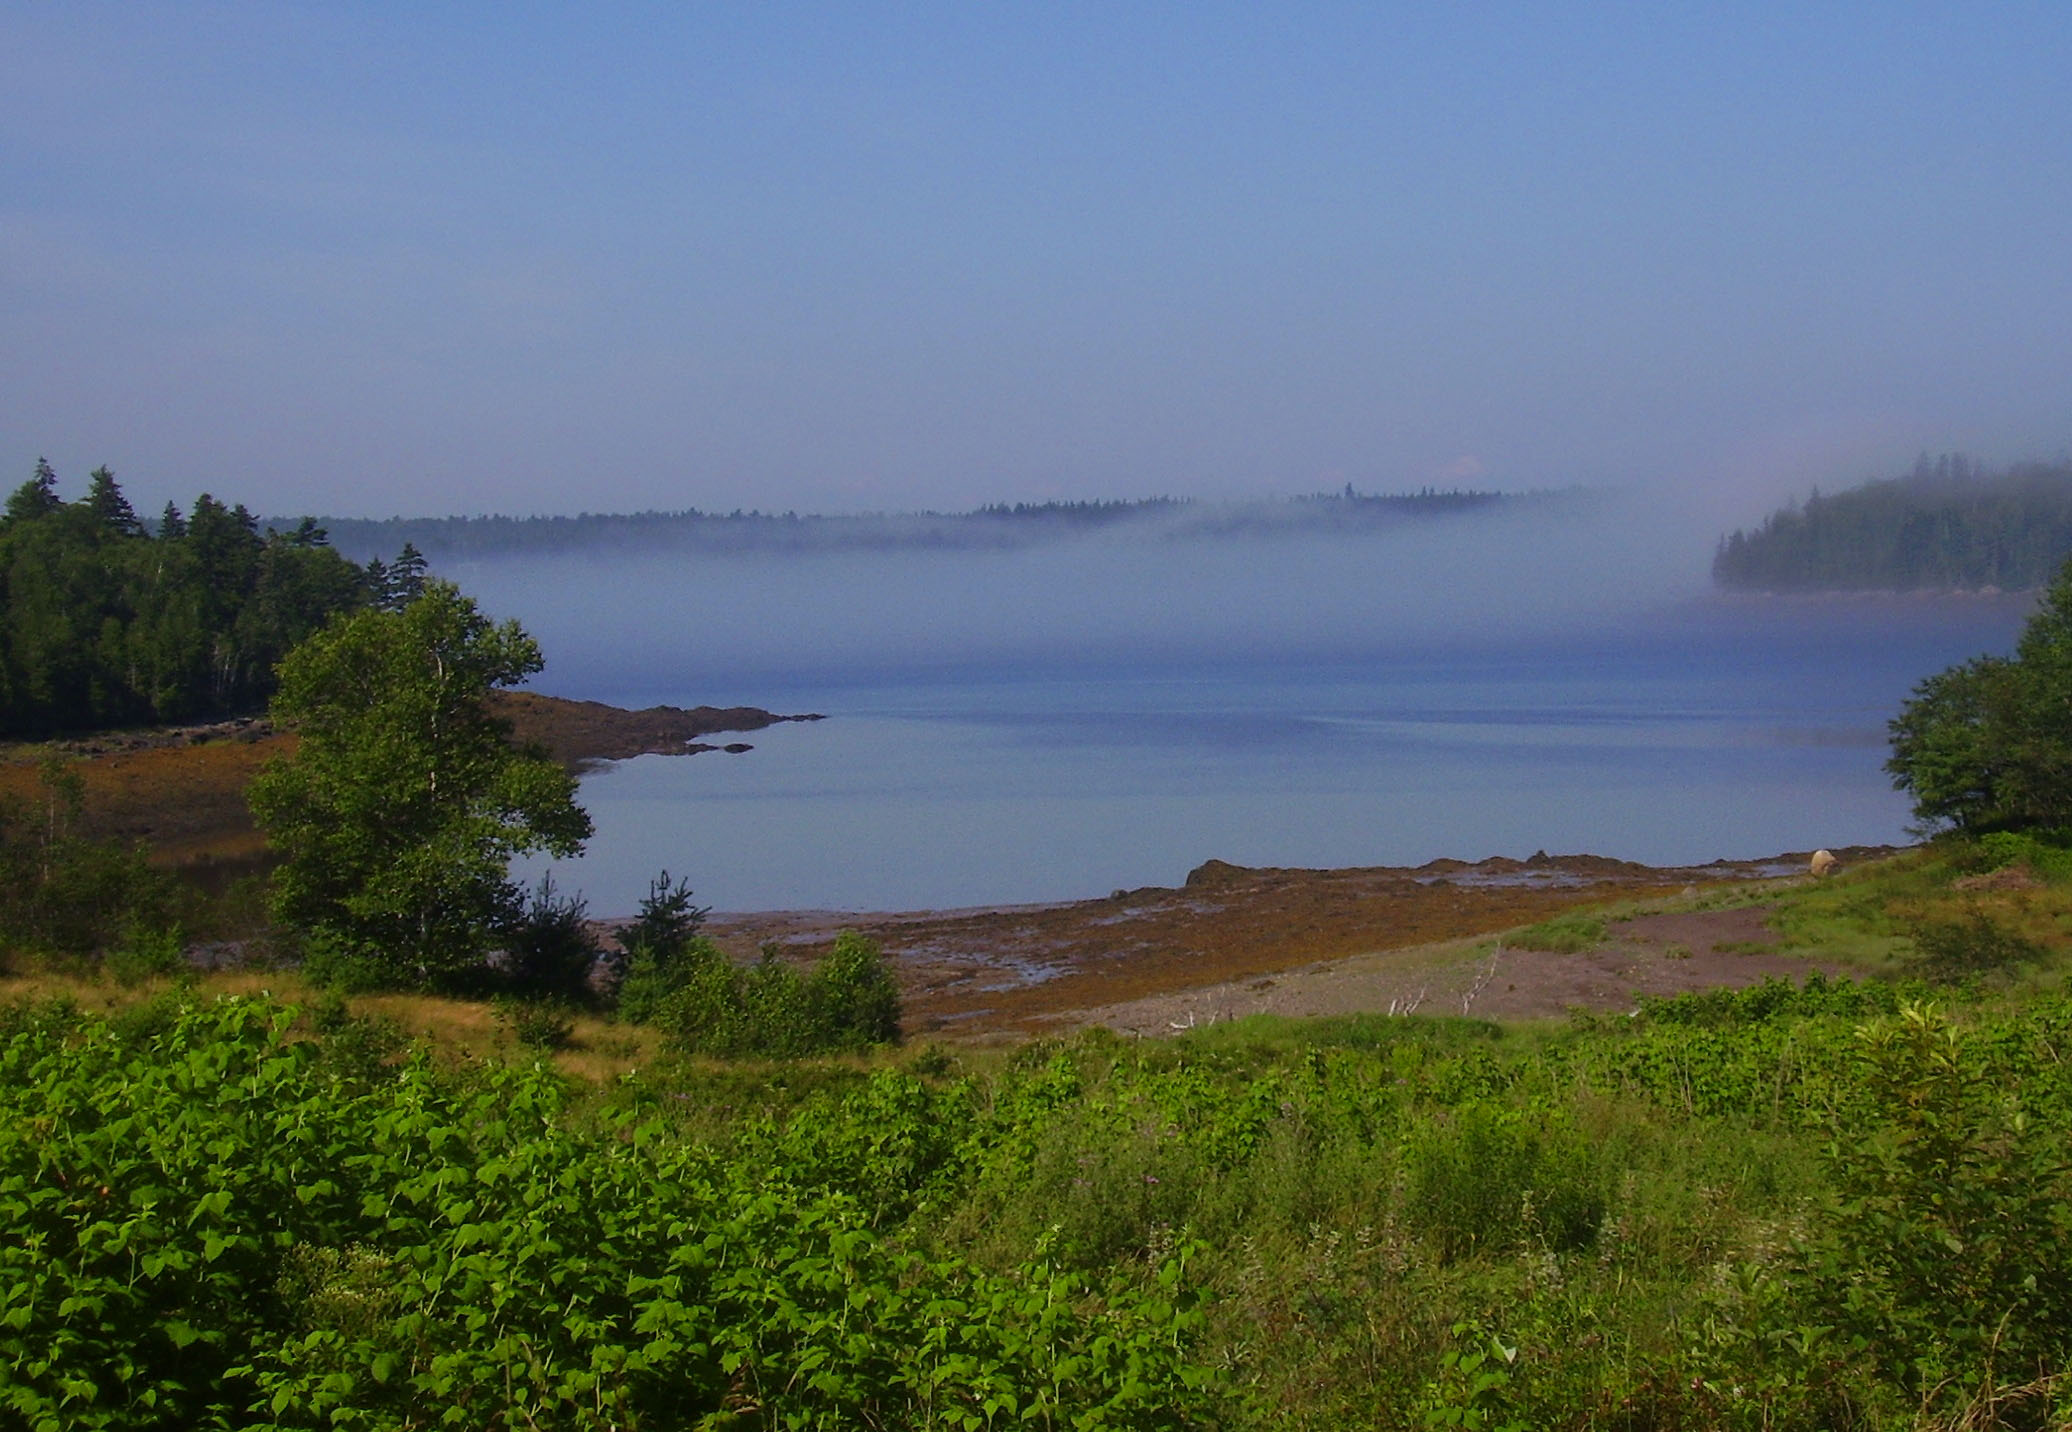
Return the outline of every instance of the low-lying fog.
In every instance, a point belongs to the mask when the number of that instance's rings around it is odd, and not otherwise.
[[[754,682],[795,683],[969,666],[1139,666],[1257,658],[1317,659],[1453,645],[1525,641],[1557,631],[1592,630],[1660,611],[1705,591],[1710,550],[1699,541],[1637,536],[1598,499],[1507,512],[1426,518],[1387,532],[1334,536],[1305,532],[1215,537],[1144,523],[1003,551],[895,551],[728,555],[580,554],[484,560],[445,568],[495,616],[516,616],[543,644],[549,667],[537,684],[548,692],[630,698],[644,691],[701,689],[715,702],[753,699]]]
[[[653,872],[667,866],[719,909],[961,906],[1097,896],[1119,887],[1176,883],[1202,859],[1289,865],[1417,864],[1437,856],[1529,855],[1536,847],[1674,864],[1906,838],[1907,807],[1881,770],[1885,722],[1922,675],[2013,639],[2027,599],[1719,598],[1708,594],[1709,541],[1622,519],[1602,505],[1564,504],[1517,513],[1448,517],[1363,536],[1100,533],[1005,551],[512,558],[446,568],[492,615],[518,617],[548,657],[539,690],[629,704],[752,704],[831,719],[748,735],[751,753],[629,761],[585,780],[583,798],[599,826],[588,857],[555,870],[602,915],[630,914]]]

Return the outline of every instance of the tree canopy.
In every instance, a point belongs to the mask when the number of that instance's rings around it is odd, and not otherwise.
[[[522,895],[507,873],[512,856],[535,851],[574,855],[592,830],[574,799],[575,779],[541,752],[511,746],[508,725],[489,714],[484,698],[492,688],[514,685],[542,667],[540,649],[514,622],[492,623],[451,583],[432,579],[407,606],[362,610],[336,620],[292,651],[282,664],[272,712],[300,734],[295,753],[275,759],[253,782],[248,795],[255,815],[284,862],[273,877],[275,917],[307,936],[319,960],[342,960],[384,983],[431,984],[475,968],[496,939],[522,917]]]
[[[2046,591],[2011,657],[1981,656],[1924,680],[1890,725],[1891,755],[1886,766],[1897,787],[1913,796],[1915,817],[1928,829],[1949,828],[1965,832],[2072,829],[2072,562],[2066,563]]]
[[[260,708],[273,689],[275,666],[291,647],[340,611],[355,609],[373,597],[364,571],[331,548],[322,529],[307,522],[290,533],[264,532],[248,511],[201,494],[185,517],[169,503],[154,536],[138,518],[109,468],[95,469],[83,499],[65,502],[49,463],[39,460],[33,477],[8,497],[0,524],[0,736],[35,737],[118,726],[209,719]]]
[[[2072,552],[2072,463],[2028,463],[1991,474],[1958,454],[1922,458],[1911,473],[1826,496],[1815,490],[1806,501],[1773,512],[1755,530],[1734,532],[1721,541],[1713,565],[1714,580],[1724,587],[1761,590],[2020,590],[2041,587]]]

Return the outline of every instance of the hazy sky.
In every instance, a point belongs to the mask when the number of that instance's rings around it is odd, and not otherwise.
[[[1745,523],[1783,492],[1884,474],[1922,449],[2055,458],[2072,442],[2072,6],[2037,5],[384,5],[0,3],[0,475],[10,487],[46,452],[74,491],[105,460],[144,507],[207,487],[269,512],[418,513],[679,508],[913,509],[1056,497],[1285,494],[1342,486],[1623,484]]]

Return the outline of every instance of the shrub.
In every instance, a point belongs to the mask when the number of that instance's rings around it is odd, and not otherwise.
[[[897,984],[875,943],[855,932],[847,930],[838,935],[832,949],[808,982],[806,993],[810,1017],[830,1048],[859,1048],[898,1042],[901,1032],[901,999]]]
[[[571,1001],[589,998],[590,976],[601,949],[587,922],[587,904],[580,896],[558,897],[550,874],[543,876],[507,935],[504,983],[523,996]]]
[[[1475,1102],[1429,1124],[1411,1139],[1407,1207],[1413,1224],[1435,1240],[1447,1260],[1539,1242],[1559,1252],[1586,1246],[1594,1237],[1605,1210],[1605,1196],[1577,1138],[1543,1130],[1516,1110]]]
[[[992,1273],[953,1255],[930,1259],[874,1232],[850,1196],[798,1187],[787,1171],[725,1159],[648,1124],[617,1120],[587,1133],[568,1118],[561,1081],[546,1070],[488,1067],[457,1078],[418,1058],[366,1085],[343,1084],[311,1041],[290,1036],[290,1013],[249,1000],[174,1011],[149,1041],[114,1037],[97,1020],[69,1032],[24,1020],[0,1045],[0,1380],[6,1427],[272,1427],[975,1427],[1006,1424],[1145,1432],[1210,1424],[1216,1375],[1190,1355],[1204,1321],[1182,1276],[1193,1247],[1179,1244],[1139,1282],[1092,1283],[1034,1261]],[[913,1091],[888,1083],[878,1094],[886,1112],[925,1117]],[[942,1154],[917,1148],[916,1176]]]
[[[2041,879],[2060,881],[2072,876],[2072,832],[2061,831],[1991,832],[1979,837],[1976,843],[1977,863],[1982,870],[1991,871],[2023,864]]]
[[[2046,952],[2033,942],[2001,925],[1982,909],[1973,906],[1962,918],[1924,921],[1915,926],[1912,936],[1919,952],[1918,969],[1923,978],[1942,983],[1957,983],[1969,978],[2007,973],[2023,964],[2041,960]]]
[[[687,881],[672,881],[665,868],[652,883],[635,920],[620,932],[622,952],[615,964],[614,994],[621,1016],[635,1023],[661,1023],[665,1002],[694,976],[697,968],[709,963],[706,950],[692,950],[696,934],[708,911],[693,904]]]
[[[565,1001],[505,998],[497,1000],[492,1008],[498,1024],[509,1031],[523,1045],[540,1051],[566,1048],[572,1039],[574,1027],[573,1010]]]
[[[2062,1252],[2072,1238],[2072,1170],[2061,1139],[2039,1123],[2019,1080],[2010,1089],[1934,1006],[1915,1004],[1863,1031],[1858,1061],[1877,1124],[1865,1129],[1861,1111],[1837,1129],[1829,1153],[1839,1197],[1829,1220],[1804,1251],[1804,1266],[1821,1312],[1915,1394],[1934,1400],[2016,1385],[2063,1367],[2072,1350],[2072,1275]]]
[[[18,803],[0,804],[0,944],[63,956],[105,954],[138,930],[164,930],[172,924],[179,892],[172,877],[149,866],[142,846],[80,838],[71,832],[81,810],[83,784],[76,769],[55,759],[42,767],[43,808],[33,812]]]
[[[104,961],[107,970],[121,985],[130,986],[151,978],[178,974],[186,969],[185,943],[178,929],[152,929],[132,927],[122,942],[108,951]]]
[[[780,957],[777,946],[766,945],[757,964],[736,968],[710,939],[692,938],[666,963],[644,950],[636,951],[621,992],[621,1015],[665,1028],[678,1049],[708,1055],[789,1058],[826,1052],[859,1050],[900,1038],[898,989],[875,944],[855,932],[843,932],[822,964],[804,978]]]

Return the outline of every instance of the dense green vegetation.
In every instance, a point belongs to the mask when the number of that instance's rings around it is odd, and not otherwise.
[[[0,802],[0,959],[15,955],[73,958],[103,956],[118,976],[164,973],[180,963],[183,931],[195,932],[207,922],[199,894],[148,864],[143,848],[118,842],[89,840],[77,834],[83,782],[76,768],[53,756],[39,768],[40,804],[32,806]]]
[[[1815,980],[1654,1002],[1638,1015],[1531,1031],[1432,1017],[1244,1022],[1165,1043],[1124,1043],[1098,1032],[993,1057],[926,1051],[902,1064],[659,1063],[588,1094],[534,1065],[457,1065],[408,1051],[352,1016],[176,994],[105,1020],[44,1003],[0,1017],[0,1301],[0,1403],[21,1426],[1104,1427],[1865,1428],[2059,1425],[2072,1410],[2072,1275],[2062,1255],[2072,1231],[2072,1000]]]
[[[1924,680],[1890,725],[1892,754],[1886,765],[1897,786],[1913,798],[1915,816],[1929,828],[1947,827],[1970,833],[1997,831],[2072,831],[2072,608],[2072,562],[2065,563],[2027,624],[2013,657],[1981,656]]]
[[[538,1068],[446,1075],[418,1057],[396,1067],[368,1062],[349,1028],[317,1042],[291,1038],[286,1014],[260,1002],[159,1008],[121,1024],[77,1020],[50,1008],[15,1011],[0,1049],[0,1251],[0,1408],[20,1427],[974,1427],[990,1425],[1168,1428],[1198,1423],[1211,1375],[1186,1355],[1201,1326],[1182,1281],[1183,1248],[1147,1280],[1089,1281],[1039,1254],[1001,1270],[903,1244],[820,1168],[775,1168],[670,1132],[632,1107],[646,1091],[631,1087],[589,1124],[571,1117],[560,1082]]]
[[[1894,723],[1892,771],[1925,820],[1960,832],[1930,852],[1775,896],[1785,945],[1905,977],[1713,991],[1533,1028],[1427,1016],[1243,1022],[1142,1043],[1096,1031],[1007,1051],[899,1051],[899,990],[870,942],[845,934],[818,966],[734,965],[706,938],[687,883],[659,877],[606,973],[580,902],[510,883],[512,851],[572,848],[588,829],[565,774],[510,745],[482,697],[539,667],[537,647],[406,557],[369,575],[330,553],[312,529],[295,548],[356,584],[282,661],[275,710],[302,742],[253,792],[284,859],[273,910],[316,979],[499,999],[497,1058],[415,1044],[332,989],[295,1008],[266,997],[211,997],[181,957],[199,907],[132,849],[76,841],[77,775],[51,762],[38,808],[0,812],[0,973],[51,965],[173,985],[144,1003],[0,1000],[0,1424],[30,1428],[1208,1428],[2039,1429],[2072,1423],[2072,1011],[2058,959],[2071,918],[2072,565],[2060,573],[2011,660],[1982,659],[1928,680]],[[84,504],[57,504],[43,473],[10,502],[0,552],[174,553],[192,526],[143,537],[104,473]],[[585,1037],[656,1055],[593,1086],[554,1072],[583,1005]],[[1596,945],[1618,912],[1572,911],[1519,936],[1543,951]]]
[[[31,737],[119,726],[206,719],[258,709],[272,690],[276,662],[333,614],[388,595],[370,585],[367,573],[327,546],[325,531],[306,521],[285,532],[264,533],[243,506],[227,507],[204,493],[184,516],[169,504],[153,531],[139,520],[106,467],[94,471],[85,496],[66,503],[49,464],[39,462],[34,476],[9,497],[0,524],[0,736]]]
[[[676,1050],[714,1055],[787,1058],[838,1051],[860,1051],[901,1040],[901,996],[876,944],[852,931],[839,934],[827,956],[805,975],[781,959],[775,946],[764,947],[762,961],[746,969],[733,964],[717,945],[696,933],[706,911],[692,906],[688,884],[671,881],[665,870],[652,885],[638,916],[621,934],[623,954],[609,1002],[619,1018],[662,1029]]]
[[[2021,590],[2043,585],[2072,554],[2072,464],[2028,463],[1990,474],[1960,456],[1945,455],[1931,462],[1924,456],[1911,473],[1825,497],[1816,490],[1805,503],[1774,512],[1754,531],[1737,531],[1722,540],[1713,564],[1714,581],[1725,587],[1774,591],[1831,590]]]

